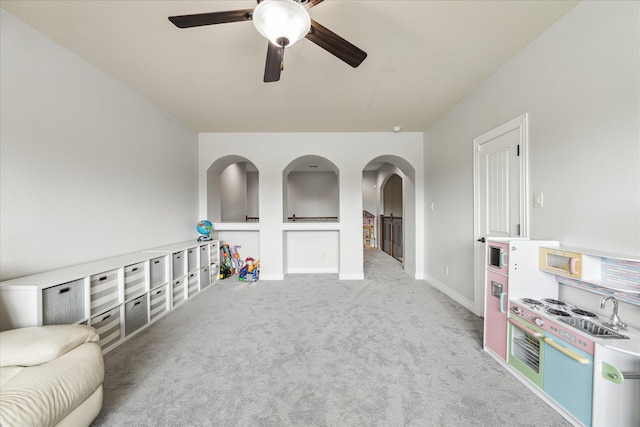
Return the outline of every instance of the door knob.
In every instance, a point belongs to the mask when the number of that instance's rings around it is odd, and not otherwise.
[[[481,238],[477,239],[478,242],[485,243],[486,241],[487,240],[483,237],[479,237]]]

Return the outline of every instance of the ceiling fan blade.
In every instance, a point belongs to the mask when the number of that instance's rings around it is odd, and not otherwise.
[[[317,5],[323,1],[324,0],[308,0],[307,2],[303,1],[301,2],[302,6],[303,6],[308,9]]]
[[[321,25],[312,19],[311,22],[311,30],[306,36],[307,39],[321,47],[338,58],[355,68],[361,64],[368,54],[325,27]]]
[[[176,16],[172,16],[168,18],[173,24],[180,28],[186,28],[234,22],[247,21],[252,19],[253,9],[246,9],[242,10],[226,11]]]
[[[281,72],[283,68],[284,51],[284,47],[278,46],[270,42],[269,41],[268,46],[265,68],[264,78],[264,82],[272,82],[279,81]]]
[[[307,8],[307,9],[315,6],[323,1],[324,0],[294,0],[301,4],[303,7]],[[259,3],[264,0],[257,0],[258,5]]]

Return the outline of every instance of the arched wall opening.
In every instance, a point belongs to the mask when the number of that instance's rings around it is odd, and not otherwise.
[[[227,156],[214,161],[207,170],[207,214],[209,218],[214,218],[216,222],[240,222],[257,221],[259,217],[259,205],[258,201],[259,187],[259,173],[255,165],[249,160],[240,156]]]
[[[362,220],[363,202],[363,171],[370,161],[374,161],[380,157],[380,163],[402,171],[405,210],[411,211],[415,228],[410,232],[405,230],[404,271],[410,275],[415,268],[414,277],[419,279],[423,277],[424,194],[422,190],[423,182],[423,134],[406,132],[398,134],[378,133],[200,133],[199,161],[200,167],[200,217],[205,218],[207,214],[207,171],[214,162],[228,156],[238,156],[252,161],[259,171],[259,223],[218,223],[214,217],[210,218],[214,223],[214,230],[250,228],[260,237],[261,280],[281,280],[284,275],[294,270],[285,268],[285,257],[291,253],[291,247],[285,250],[285,235],[290,231],[316,233],[333,232],[339,239],[331,254],[339,257],[338,274],[341,280],[360,280],[364,277]],[[285,221],[289,215],[284,210],[284,198],[283,170],[291,169],[305,157],[309,155],[327,159],[335,165],[339,183],[339,222],[302,223]],[[375,169],[372,184],[381,183]],[[312,254],[307,257],[312,260],[321,259],[321,254]],[[376,201],[373,210],[378,206],[379,195],[376,190],[373,197]],[[307,247],[314,248],[316,241],[312,239],[306,242]],[[242,256],[254,255],[243,246]],[[415,200],[407,201],[407,193],[411,193]],[[408,253],[408,246],[412,246],[413,254]],[[409,243],[409,238],[420,243]],[[288,267],[295,267],[290,262]]]
[[[337,166],[326,158],[313,155],[299,157],[292,161],[283,171],[283,204],[284,222],[339,222],[339,172]]]
[[[415,169],[406,159],[393,155],[386,155],[374,158],[363,168],[363,210],[372,213],[375,219],[374,226],[374,233],[376,237],[375,249],[380,250],[382,242],[380,240],[383,215],[393,213],[393,215],[402,218],[402,226],[400,238],[402,245],[402,261],[404,270],[408,273],[415,274],[416,268],[416,255],[417,251],[416,244],[416,196]],[[384,189],[387,183],[395,181],[395,191],[398,191],[398,184],[400,184],[400,194],[396,201],[385,200]],[[389,193],[385,199],[390,198]]]
[[[232,155],[219,158],[211,164],[207,170],[207,184],[206,188],[207,200],[207,216],[214,224],[213,236],[223,243],[238,247],[238,252],[242,258],[250,257],[260,259],[259,212],[259,172],[253,162],[242,156]]]
[[[339,222],[340,218],[339,171],[336,165],[324,157],[313,155],[308,155],[294,159],[283,170],[283,215],[284,271],[289,274],[302,273],[339,273],[339,249],[340,245]]]

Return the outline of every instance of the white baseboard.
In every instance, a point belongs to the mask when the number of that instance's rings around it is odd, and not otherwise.
[[[287,274],[337,274],[338,270],[334,267],[319,268],[317,267],[308,268],[302,267],[295,268],[287,268]]]
[[[364,275],[363,273],[361,274],[339,274],[339,280],[364,280]]]
[[[403,269],[404,273],[411,277],[415,277],[416,273],[417,272],[413,269],[408,268],[404,266],[403,265]]]
[[[470,311],[475,314],[475,306],[474,302],[469,300],[460,294],[453,290],[449,288],[445,285],[434,278],[428,275],[425,276],[425,281],[429,284],[433,286],[463,306]]]
[[[261,273],[259,277],[259,280],[272,281],[280,281],[284,280],[284,274],[265,274]]]

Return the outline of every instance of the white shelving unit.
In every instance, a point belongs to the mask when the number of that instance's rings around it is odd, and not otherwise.
[[[182,303],[192,298],[218,280],[219,258],[219,240],[180,243],[98,261],[0,282],[0,331],[22,327],[57,324],[85,324],[93,326],[99,332],[103,352],[109,351],[128,338],[163,316]]]
[[[556,275],[557,279],[560,284],[576,287],[595,293],[605,295],[613,294],[619,299],[640,307],[640,257],[630,255],[579,248],[561,246],[556,248],[540,248],[540,270]],[[569,260],[564,266],[550,265],[547,261],[549,254]],[[574,271],[569,267],[570,259],[576,267]]]

